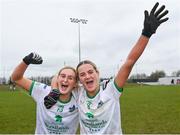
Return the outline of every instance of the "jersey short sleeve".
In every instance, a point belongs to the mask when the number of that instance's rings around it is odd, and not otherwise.
[[[110,96],[115,97],[113,98],[119,99],[119,98],[121,95],[123,91],[123,88],[118,87],[114,79],[112,80],[106,80],[101,83],[101,84],[103,91],[106,91],[104,92]]]
[[[45,84],[39,82],[33,81],[30,88],[29,93],[33,98],[36,102],[38,102],[44,100],[44,97],[50,92],[51,88],[51,87]]]

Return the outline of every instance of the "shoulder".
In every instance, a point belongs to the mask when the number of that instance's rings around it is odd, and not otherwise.
[[[107,95],[109,97],[115,97],[115,99],[119,99],[120,95],[122,94],[123,88],[119,88],[116,84],[114,79],[108,79],[110,80],[106,80],[102,81],[100,87],[101,85],[101,93],[103,93],[103,95]]]
[[[30,95],[34,93],[35,95],[35,93],[39,94],[42,93],[46,94],[50,92],[51,88],[51,87],[43,83],[38,82],[34,81],[33,81],[31,85],[30,89],[29,93],[30,91]]]
[[[112,79],[110,78],[104,78],[106,79],[102,79],[100,83],[100,87],[104,90],[106,89],[108,85],[112,83]]]

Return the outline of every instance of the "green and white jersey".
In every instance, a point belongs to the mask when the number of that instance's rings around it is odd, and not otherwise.
[[[74,93],[72,95],[70,101],[65,103],[60,101],[57,102],[54,106],[49,109],[46,109],[45,105],[44,107],[44,97],[48,95],[51,90],[51,87],[41,83],[35,82],[33,82],[30,89],[30,95],[32,96],[36,103],[36,129],[35,134],[75,134],[77,130],[79,122],[78,112],[77,105]]]
[[[83,86],[79,90],[79,97],[78,101],[80,117],[80,133],[83,134],[122,134],[121,123],[120,105],[120,101],[119,98],[121,94],[123,89],[122,88],[118,88],[116,84],[115,85],[114,80],[113,80],[109,82],[103,82],[98,93],[93,97],[89,97]]]

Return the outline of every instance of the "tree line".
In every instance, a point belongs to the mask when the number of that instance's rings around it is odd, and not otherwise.
[[[134,74],[129,77],[128,82],[134,82],[134,80],[138,81],[139,80],[143,80],[147,82],[154,82],[158,81],[158,79],[162,77],[166,77],[167,76],[165,72],[166,71],[160,70],[156,70],[156,71],[151,73],[149,76],[144,73],[138,74]],[[180,70],[172,72],[171,76],[178,77],[180,76]]]
[[[151,73],[149,76],[144,73],[134,74],[129,77],[128,82],[137,82],[139,80],[143,80],[147,82],[154,82],[158,81],[159,78],[163,77],[167,76],[166,75],[165,71],[161,70],[156,70],[156,71]],[[30,79],[36,81],[47,84],[48,85],[50,85],[51,81],[53,76],[38,76],[36,77],[30,77]],[[10,82],[10,78],[6,79],[5,77],[0,77],[0,84],[9,84]],[[180,70],[179,70],[172,72],[171,76],[178,77],[180,76]],[[105,78],[101,78],[102,81]],[[107,79],[106,77],[105,79]]]

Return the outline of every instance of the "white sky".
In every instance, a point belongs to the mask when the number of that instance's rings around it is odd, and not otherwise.
[[[144,15],[144,9],[151,10],[156,2],[155,0],[106,0],[1,0],[0,7],[0,56],[0,77],[5,76],[9,76],[17,65],[22,59],[26,55],[33,51],[38,53],[42,56],[44,61],[42,65],[31,65],[26,73],[27,76],[34,76],[38,75],[42,76],[55,74],[64,64],[73,66],[75,67],[78,63],[78,24],[69,22],[71,17],[82,19],[83,18],[88,20],[87,24],[81,24],[80,26],[81,52],[82,60],[86,59],[93,60],[99,68],[101,76],[110,76],[115,74],[126,58],[131,49],[136,42],[140,35],[143,27]],[[169,12],[168,17],[170,19],[159,27],[155,35],[153,35],[146,49],[143,54],[137,62],[131,74],[142,73],[149,75],[156,70],[164,70],[168,76],[174,71],[180,70],[180,5],[178,0],[159,0],[160,5],[165,4]]]

